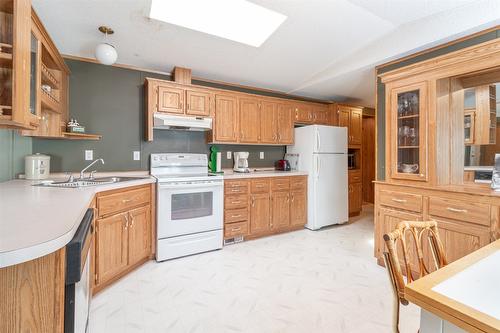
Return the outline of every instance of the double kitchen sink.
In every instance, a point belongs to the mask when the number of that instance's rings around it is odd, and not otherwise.
[[[103,178],[82,179],[78,179],[59,182],[53,181],[45,181],[39,184],[36,184],[36,186],[52,187],[69,188],[76,188],[103,185],[118,183],[135,180],[148,178],[146,177],[101,177]]]

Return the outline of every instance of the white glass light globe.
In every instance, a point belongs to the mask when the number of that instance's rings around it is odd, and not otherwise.
[[[98,61],[102,64],[107,65],[111,65],[115,63],[117,59],[117,52],[115,48],[111,45],[107,43],[102,43],[98,45],[97,46],[95,52],[95,56]]]

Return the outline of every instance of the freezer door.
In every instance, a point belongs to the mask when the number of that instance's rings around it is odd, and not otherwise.
[[[314,168],[311,173],[311,179],[309,191],[309,205],[308,215],[309,215],[307,228],[315,230],[328,225],[344,223],[348,221],[348,187],[347,158],[347,154],[313,154],[313,164]]]
[[[314,136],[314,152],[321,153],[347,153],[347,128],[343,127],[338,127],[317,125],[313,127],[315,131]]]

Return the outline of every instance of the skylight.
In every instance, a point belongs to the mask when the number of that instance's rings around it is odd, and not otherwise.
[[[220,37],[256,47],[260,47],[279,26],[286,20],[286,16],[245,0],[152,0],[151,8],[149,16],[151,18]]]

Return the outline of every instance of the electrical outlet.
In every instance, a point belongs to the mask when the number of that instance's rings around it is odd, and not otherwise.
[[[133,151],[133,160],[135,161],[139,161],[140,159],[140,151]]]
[[[264,159],[264,152],[260,152],[259,157],[260,159]]]
[[[227,151],[227,159],[231,159],[232,158],[232,154],[231,151]]]
[[[88,160],[93,160],[93,150],[85,150],[85,160],[90,161]]]

